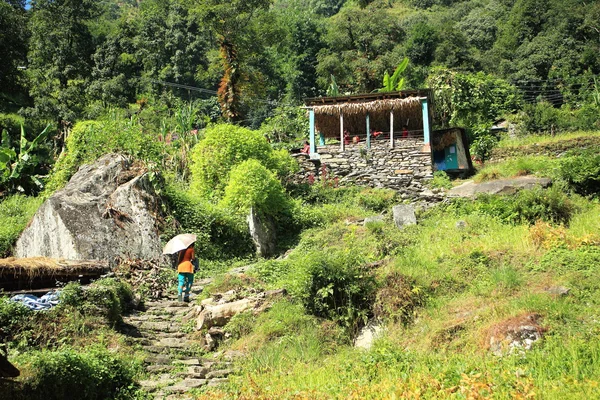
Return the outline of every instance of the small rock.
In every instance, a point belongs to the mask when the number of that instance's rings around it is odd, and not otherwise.
[[[570,293],[570,288],[568,288],[561,286],[556,286],[554,287],[550,287],[545,289],[546,292],[552,295],[559,296],[566,296]]]
[[[216,378],[209,381],[208,384],[209,387],[214,387],[225,383],[229,381],[228,380],[227,378]]]
[[[460,220],[456,222],[455,227],[458,229],[465,229],[467,225],[467,224],[464,220]]]
[[[393,218],[396,225],[400,229],[408,225],[413,225],[417,223],[414,206],[412,205],[406,205],[402,204],[393,207]]]
[[[363,225],[365,226],[370,223],[384,222],[385,218],[383,215],[378,215],[376,216],[366,217],[364,220]]]

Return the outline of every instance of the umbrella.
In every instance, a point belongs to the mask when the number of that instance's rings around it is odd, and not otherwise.
[[[163,250],[163,254],[173,254],[181,250],[185,249],[195,242],[197,238],[195,234],[181,234],[172,238],[165,246]]]

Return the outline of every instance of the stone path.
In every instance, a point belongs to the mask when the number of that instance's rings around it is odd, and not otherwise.
[[[232,373],[232,355],[216,353],[207,353],[203,348],[204,344],[200,336],[193,335],[193,321],[184,322],[187,315],[194,311],[188,303],[177,302],[174,297],[145,303],[145,311],[137,311],[123,318],[122,331],[129,336],[129,340],[146,352],[145,367],[148,374],[147,379],[140,381],[140,385],[147,391],[154,394],[156,399],[187,399],[186,393],[193,389],[205,386],[215,386],[227,381],[228,375]],[[202,286],[194,286],[192,290],[193,296],[199,294],[202,290]]]

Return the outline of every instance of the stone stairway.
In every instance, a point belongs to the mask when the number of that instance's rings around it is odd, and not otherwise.
[[[227,381],[228,375],[232,373],[232,354],[208,353],[202,340],[202,336],[193,334],[192,322],[183,322],[188,314],[193,313],[193,307],[187,303],[177,302],[173,297],[145,303],[145,311],[137,311],[123,317],[122,332],[128,336],[130,341],[146,354],[144,362],[148,378],[139,382],[143,389],[154,394],[155,399],[182,399],[191,398],[185,394],[193,389],[209,386],[215,386]],[[195,295],[202,291],[201,285],[191,289]]]

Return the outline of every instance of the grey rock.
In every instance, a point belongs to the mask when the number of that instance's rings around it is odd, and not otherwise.
[[[456,222],[455,227],[458,229],[465,229],[467,225],[466,221],[462,220],[460,220]]]
[[[219,386],[220,385],[228,382],[228,379],[226,378],[216,378],[209,381],[208,386],[211,387]]]
[[[400,229],[408,225],[413,225],[417,223],[414,206],[412,205],[401,204],[393,207],[393,218],[396,225]]]
[[[546,292],[552,295],[559,296],[566,296],[570,293],[570,288],[568,288],[561,286],[556,286],[554,287],[550,287],[545,289]]]
[[[525,176],[511,179],[502,179],[478,184],[471,180],[459,186],[455,187],[448,191],[448,195],[454,197],[474,197],[480,193],[495,194],[502,194],[506,195],[513,194],[522,189],[531,189],[537,186],[546,187],[551,186],[552,180],[548,178],[540,178],[529,176]]]
[[[16,244],[15,253],[17,257],[33,257],[40,256],[78,260],[103,260],[111,262],[117,257],[144,259],[153,259],[161,256],[161,245],[158,235],[156,213],[160,213],[159,200],[147,176],[143,171],[133,169],[129,160],[122,155],[110,154],[102,157],[93,164],[82,166],[65,187],[51,196],[38,210],[30,224],[24,231]]]
[[[276,243],[275,226],[268,216],[259,216],[252,208],[247,218],[250,234],[255,245],[258,254],[264,257],[272,255],[275,251]]]

